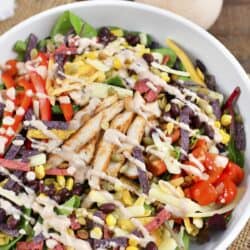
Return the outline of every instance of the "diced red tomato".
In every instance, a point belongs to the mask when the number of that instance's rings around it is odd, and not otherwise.
[[[219,179],[222,174],[224,170],[224,169],[228,163],[228,159],[227,157],[214,154],[210,153],[206,153],[204,164],[206,168],[206,172],[208,173],[209,177],[209,182],[214,183]]]
[[[40,97],[39,99],[39,103],[41,118],[41,120],[47,121],[51,120],[51,105],[49,100],[48,97]],[[45,87],[45,80],[37,73],[33,71],[34,72],[30,72],[30,77],[34,88],[37,93],[46,95],[47,93]]]
[[[45,53],[41,52],[38,52],[38,55],[37,58],[38,56],[41,60],[40,65],[46,66],[47,68],[48,64],[48,57]]]
[[[13,77],[14,76],[17,74],[17,66],[16,68],[17,61],[13,59],[9,60],[6,62],[7,70],[3,71]]]
[[[223,205],[231,203],[235,198],[237,194],[237,188],[234,182],[228,177],[229,178],[220,179],[218,182],[218,186],[217,184],[216,188],[218,195],[218,197],[216,202]]]
[[[180,138],[181,132],[180,134],[180,130],[181,129],[178,128],[174,129],[173,133],[170,135],[172,142],[173,143],[179,140]]]
[[[35,242],[31,241],[32,242],[18,242],[17,245],[17,250],[43,250],[43,245],[44,245],[43,241],[39,242]]]
[[[239,185],[242,181],[244,178],[244,172],[242,168],[241,168],[236,164],[232,162],[229,162],[226,168],[225,168],[221,177],[223,179],[227,177],[228,177],[237,185]]]
[[[3,72],[1,77],[4,84],[7,89],[12,88],[10,87],[15,87],[15,82],[12,76],[7,72]]]
[[[208,147],[206,141],[202,139],[199,139],[196,143],[194,148],[192,152],[193,156],[198,159],[198,160],[202,162],[203,161],[205,160],[205,157],[208,150]]]
[[[161,160],[153,160],[155,161],[151,161],[147,166],[147,169],[155,176],[159,176],[165,173],[167,170],[165,163]]]
[[[146,93],[144,97],[147,102],[153,102],[157,99],[158,95],[161,90],[161,87],[157,86],[156,89],[157,87],[157,91],[155,91],[151,89]]]
[[[217,192],[215,188],[210,182],[206,181],[200,181],[196,183],[190,188],[190,194],[191,198],[197,202],[201,205],[204,205],[202,206],[208,205],[216,201],[217,199]]]
[[[9,160],[0,158],[0,164],[1,166],[10,170],[17,170],[26,172],[30,170],[29,164],[22,162],[13,160]]]
[[[149,232],[149,233],[153,232],[158,229],[161,225],[171,217],[171,215],[166,209],[162,209],[154,218],[152,221],[145,225],[145,227]]]

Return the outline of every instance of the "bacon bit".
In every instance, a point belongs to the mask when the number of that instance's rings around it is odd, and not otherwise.
[[[57,176],[70,176],[70,173],[68,173],[67,169],[53,168],[49,169],[46,170],[46,175]]]
[[[65,247],[60,243],[59,243],[52,249],[55,250],[65,250]]]
[[[81,228],[81,225],[77,220],[75,215],[72,215],[68,218],[70,218],[70,222],[71,222],[70,228],[73,230],[77,230]]]
[[[144,98],[145,98],[147,102],[152,102],[156,100],[160,91],[161,91],[161,87],[157,86],[156,85],[157,90],[156,92],[150,89],[145,95]]]
[[[171,215],[166,209],[162,209],[154,218],[152,221],[147,224],[146,224],[145,228],[150,232],[148,233],[151,233],[158,229],[163,223],[171,217]]]
[[[143,80],[138,80],[135,84],[135,90],[139,92],[141,94],[143,94],[149,91],[151,89],[147,86],[146,82],[147,84],[148,79],[141,79]]]
[[[163,58],[162,63],[164,65],[166,65],[170,59],[169,55],[165,55]]]
[[[62,44],[60,47],[55,50],[55,54],[69,55],[73,54],[77,54],[77,49],[78,48],[72,47],[69,48],[64,45],[66,44]]]
[[[44,243],[43,241],[39,242],[35,242],[31,241],[32,242],[18,242],[17,245],[17,250],[42,250],[43,248]]]

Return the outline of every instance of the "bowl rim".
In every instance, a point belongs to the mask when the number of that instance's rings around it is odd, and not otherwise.
[[[159,15],[167,16],[183,24],[188,28],[193,30],[198,33],[206,39],[208,39],[211,44],[219,49],[224,55],[233,65],[235,69],[243,79],[243,83],[250,93],[250,80],[246,72],[233,54],[215,37],[210,33],[198,25],[187,19],[172,12],[149,5],[144,4],[142,3],[126,1],[110,0],[103,0],[101,1],[90,1],[76,2],[65,4],[45,10],[28,18],[17,24],[0,36],[0,40],[4,40],[11,34],[19,31],[24,26],[30,23],[34,20],[46,17],[49,14],[55,14],[61,11],[69,10],[75,7],[79,7],[83,8],[89,6],[95,7],[93,6],[109,5],[119,7],[126,7],[138,9],[142,11],[149,11]],[[220,243],[216,246],[215,250],[220,250],[228,248],[230,245],[236,238],[247,223],[247,222],[250,217],[250,202],[245,209],[245,211],[236,223],[235,227],[230,231],[228,233],[227,237],[221,239]],[[246,176],[245,178],[248,178],[248,182],[250,182],[250,177]]]

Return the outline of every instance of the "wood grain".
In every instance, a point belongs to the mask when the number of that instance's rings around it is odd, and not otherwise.
[[[221,14],[219,18],[215,24],[209,31],[216,36],[237,58],[246,70],[248,72],[250,72],[250,48],[249,44],[250,34],[250,25],[249,21],[250,9],[250,0],[226,0]]]

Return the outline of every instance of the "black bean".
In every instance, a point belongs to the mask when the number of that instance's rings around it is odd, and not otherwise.
[[[60,195],[56,194],[52,196],[52,199],[56,201],[58,204],[62,203],[62,197]]]
[[[79,195],[79,196],[83,194],[84,190],[84,185],[80,183],[75,183],[74,187],[73,188],[72,193],[75,195]]]
[[[216,80],[214,75],[206,74],[205,77],[205,82],[208,88],[212,90],[216,90]]]
[[[64,202],[70,198],[71,194],[71,193],[68,189],[64,188],[60,190],[59,190],[56,195],[60,196],[61,200],[61,202]]]
[[[151,49],[156,49],[161,47],[161,46],[158,42],[154,41],[152,41],[149,47]]]
[[[154,59],[153,55],[149,53],[146,53],[144,54],[143,55],[144,60],[148,63],[146,64],[150,65],[154,60]]]
[[[178,105],[174,103],[172,103],[171,106],[170,110],[170,114],[172,118],[177,118],[178,117],[180,113],[180,109]]]
[[[111,213],[116,209],[116,205],[112,203],[106,203],[102,204],[99,208],[102,212],[107,213],[105,214]]]
[[[15,219],[12,215],[10,216],[9,216],[6,223],[8,228],[11,229],[15,229],[17,226],[19,222],[17,219]]]
[[[196,66],[201,70],[204,75],[205,73],[206,75],[207,71],[206,67],[203,62],[198,59],[196,61]]]
[[[157,245],[153,242],[149,242],[146,246],[145,250],[158,250],[158,249]]]
[[[56,191],[55,186],[52,184],[48,185],[41,185],[40,188],[42,193],[44,193],[50,197],[53,197],[51,196],[55,195]]]
[[[219,150],[220,153],[222,153],[226,151],[226,146],[224,144],[220,143],[219,143],[216,145],[218,150]]]
[[[214,137],[214,131],[212,127],[206,123],[204,123],[203,122],[202,127],[204,130],[204,134],[208,136],[209,138],[213,139]]]
[[[99,41],[105,45],[106,45],[110,42],[115,40],[116,37],[113,35],[107,27],[103,27],[99,30],[98,35]]]
[[[129,33],[125,35],[125,37],[126,41],[130,44],[128,45],[135,46],[139,43],[140,43],[140,38],[137,34],[133,34]]]
[[[191,120],[191,128],[196,129],[196,128],[200,128],[201,124],[201,122],[199,116],[196,115],[192,117]]]
[[[4,222],[5,222],[6,218],[6,213],[4,209],[2,208],[0,208],[0,224]]]

